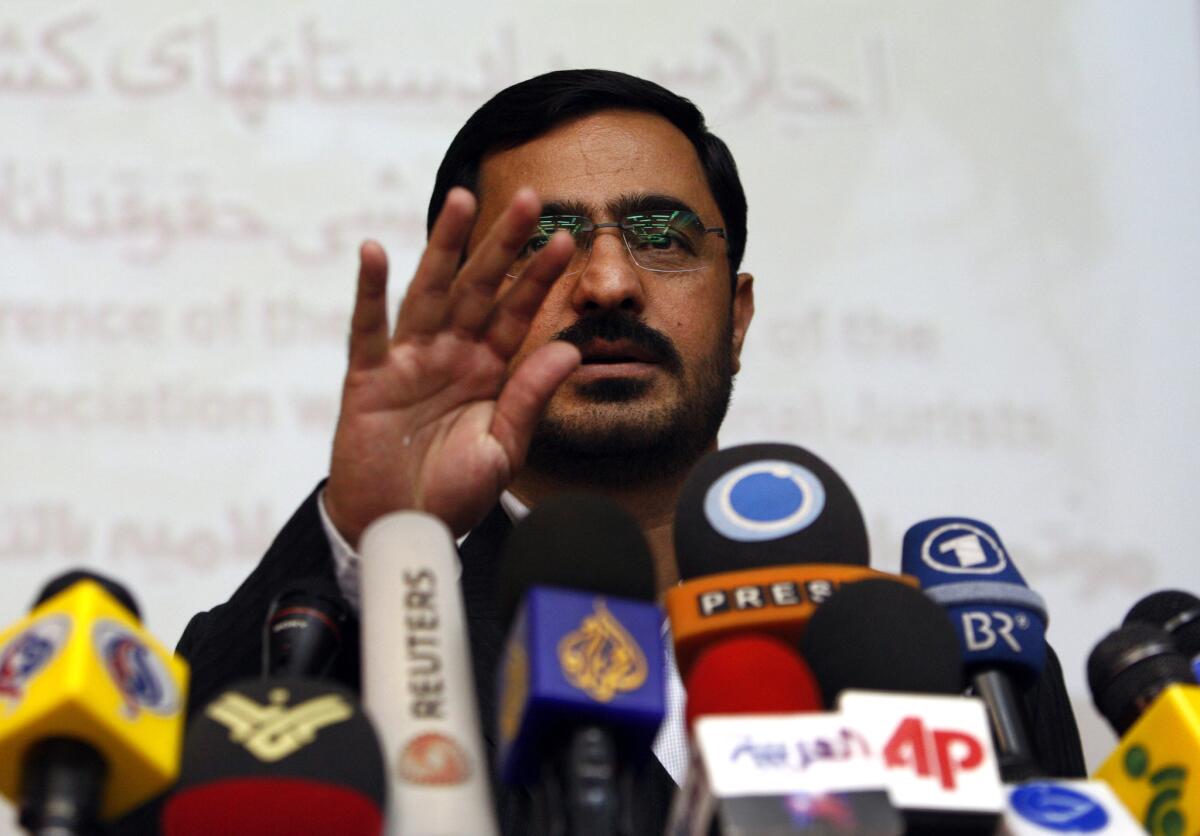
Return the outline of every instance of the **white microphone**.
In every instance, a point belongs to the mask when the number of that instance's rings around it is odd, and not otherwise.
[[[1110,787],[1102,781],[1075,779],[1037,779],[1005,786],[1008,800],[1000,833],[1004,836],[1053,836],[1057,834],[1104,834],[1108,836],[1144,836],[1146,831],[1136,822]]]
[[[388,833],[398,836],[489,836],[497,833],[482,740],[459,583],[460,565],[452,534],[440,520],[422,512],[404,511],[383,516],[369,526],[361,539],[363,703],[379,731],[389,771]]]

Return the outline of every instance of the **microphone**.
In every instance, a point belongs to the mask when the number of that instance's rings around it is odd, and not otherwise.
[[[813,611],[845,582],[891,576],[869,569],[866,528],[860,510],[847,485],[830,466],[808,451],[790,444],[747,444],[710,453],[697,464],[683,485],[674,524],[676,555],[682,582],[664,595],[680,671],[686,676],[697,654],[710,643],[745,630],[772,635],[791,645],[798,641]]]
[[[385,515],[369,525],[362,538],[362,643],[364,704],[380,732],[389,765],[389,833],[429,836],[486,836],[497,832],[479,723],[462,600],[458,585],[460,564],[453,537],[442,521],[426,513],[407,511]]]
[[[97,821],[113,819],[143,803],[169,786],[178,772],[188,668],[142,628],[138,609],[128,591],[118,583],[79,569],[60,576],[45,586],[29,615],[0,635],[0,792],[20,805],[20,826],[31,832],[92,833]]]
[[[618,505],[600,496],[564,493],[539,504],[513,529],[503,551],[499,585],[502,612],[511,625],[501,663],[498,686],[499,772],[505,783],[533,786],[536,829],[545,834],[634,834],[633,772],[645,761],[665,713],[665,656],[662,640],[663,615],[653,603],[655,587],[652,559],[639,527]]]
[[[692,760],[685,785],[675,796],[666,833],[707,835],[715,817],[724,833],[838,833],[901,834],[903,822],[888,800],[881,767],[851,728],[832,715],[810,714],[822,708],[821,695],[810,670],[795,650],[772,637],[746,634],[721,641],[701,652],[687,679],[688,725],[692,732]],[[803,753],[798,760],[789,756],[791,752]],[[826,760],[834,769],[825,770]]]
[[[1145,832],[1133,818],[1109,786],[1102,781],[1090,780],[1037,779],[1006,787],[1007,800],[1001,832],[1008,836],[1048,836],[1065,833],[1110,834],[1114,836],[1134,836]]]
[[[1159,627],[1169,633],[1179,650],[1192,660],[1194,676],[1200,680],[1200,598],[1187,592],[1178,590],[1165,590],[1148,595],[1133,606],[1125,617],[1124,623],[1145,622]]]
[[[1175,646],[1170,634],[1149,624],[1133,622],[1110,633],[1096,645],[1088,659],[1088,681],[1097,708],[1121,738],[1116,747],[1096,772],[1096,777],[1109,784],[1127,808],[1150,834],[1193,833],[1200,822],[1200,779],[1195,776],[1200,759],[1200,691],[1187,658]]]
[[[1023,707],[1017,689],[1035,681],[1045,664],[1046,607],[1041,597],[1029,588],[1004,548],[996,531],[988,524],[969,518],[943,517],[919,522],[908,529],[903,540],[902,571],[916,577],[926,595],[945,608],[954,626],[972,689],[986,703],[1003,779],[1007,781],[1019,781],[1043,774],[1034,752]]]
[[[228,832],[285,836],[376,836],[383,832],[387,775],[378,738],[352,691],[321,678],[336,658],[348,619],[348,607],[332,581],[314,577],[294,582],[274,600],[265,621],[263,679],[247,679],[231,685],[194,716],[188,728],[179,783],[162,810],[162,828],[166,836],[195,836]]]
[[[264,627],[264,650],[263,671],[266,676],[298,677],[319,679],[327,676],[340,651],[350,622],[350,609],[335,581],[324,577],[309,577],[289,585],[272,601]]]
[[[817,677],[827,706],[838,706],[847,723],[852,723],[882,756],[890,799],[903,814],[909,832],[993,833],[1004,807],[1003,790],[989,733],[986,711],[981,700],[959,696],[963,682],[961,651],[948,615],[922,592],[891,580],[869,580],[843,586],[813,614],[800,649]]]

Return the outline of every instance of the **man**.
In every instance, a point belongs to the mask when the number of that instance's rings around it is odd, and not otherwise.
[[[462,536],[463,588],[485,738],[494,746],[494,681],[503,635],[494,595],[496,553],[513,517],[557,491],[582,488],[610,495],[638,520],[652,549],[660,592],[678,580],[670,530],[678,491],[692,464],[715,446],[754,305],[752,277],[738,271],[746,239],[746,204],[733,159],[691,103],[650,82],[617,73],[591,70],[550,73],[507,88],[477,111],[456,136],[439,170],[430,206],[430,238],[391,330],[385,303],[387,259],[377,243],[363,244],[346,374],[328,481],[291,519],[262,562],[227,604],[193,618],[178,647],[193,665],[192,706],[200,706],[230,679],[258,672],[261,628],[270,599],[289,578],[332,573],[353,604],[358,594],[357,542],[367,524],[384,513],[412,507],[435,514]],[[660,833],[674,784],[656,760],[645,782],[644,831]],[[498,800],[503,830],[523,833],[521,794],[501,791]],[[338,673],[357,686],[357,653],[351,648]]]

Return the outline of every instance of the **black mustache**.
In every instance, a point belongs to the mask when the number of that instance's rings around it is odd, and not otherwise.
[[[648,353],[656,362],[672,371],[682,370],[682,359],[670,338],[630,314],[615,311],[582,318],[556,335],[555,339],[571,343],[581,350],[594,340],[613,341],[627,341]]]

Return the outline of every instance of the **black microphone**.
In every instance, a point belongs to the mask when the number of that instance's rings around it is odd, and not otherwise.
[[[636,771],[646,760],[665,711],[665,656],[661,638],[663,615],[654,604],[655,583],[652,559],[639,527],[618,505],[600,496],[567,493],[542,502],[513,529],[505,546],[500,569],[499,594],[502,612],[511,625],[501,663],[498,685],[499,771],[504,782],[533,788],[535,832],[556,836],[633,834],[647,831],[636,822]]]
[[[1200,598],[1188,592],[1179,590],[1165,590],[1148,595],[1135,604],[1128,612],[1123,623],[1144,622],[1157,626],[1168,633],[1180,651],[1191,659],[1195,676],[1200,680]]]
[[[351,611],[335,582],[331,578],[311,577],[296,582],[283,590],[272,602],[264,627],[264,650],[263,671],[266,676],[289,676],[307,678],[323,678],[328,675],[342,647],[351,618]]]

